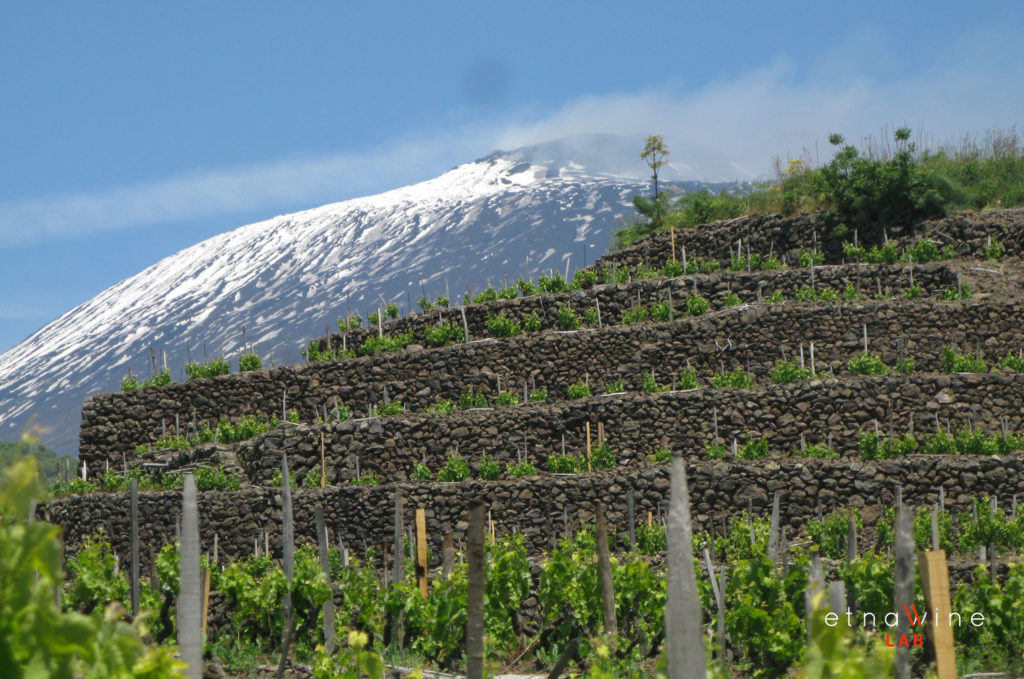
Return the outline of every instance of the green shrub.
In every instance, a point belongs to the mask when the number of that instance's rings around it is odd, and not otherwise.
[[[440,413],[449,413],[453,411],[455,406],[451,400],[446,399],[436,398],[435,402],[429,409],[430,411]]]
[[[769,297],[765,298],[765,302],[770,304],[779,303],[783,302],[785,298],[782,292],[776,289]]]
[[[838,301],[840,296],[838,292],[834,289],[830,287],[826,287],[819,292],[817,297],[818,301]]]
[[[586,471],[586,462],[582,458],[569,454],[564,455],[558,454],[553,454],[548,457],[548,468],[551,473],[568,473],[572,474],[581,473]]]
[[[520,278],[516,285],[523,297],[531,296],[537,293],[537,289],[533,282]]]
[[[744,443],[737,452],[738,459],[745,460],[757,460],[767,458],[769,450],[767,438],[753,439],[748,433]]]
[[[906,254],[905,260],[909,262],[920,263],[925,263],[934,261],[938,261],[943,258],[942,252],[934,240],[923,238],[915,243]]]
[[[444,323],[440,323],[432,327],[428,327],[424,329],[424,334],[426,342],[429,346],[436,347],[442,347],[453,343],[466,341],[464,330],[462,326],[451,321]]]
[[[844,288],[843,296],[846,301],[858,301],[861,297],[857,290],[856,286],[851,283],[847,283]]]
[[[498,298],[501,299],[509,300],[518,298],[518,293],[517,289],[515,285],[511,285],[504,288],[498,289]]]
[[[137,377],[133,374],[129,373],[121,382],[121,391],[126,392],[135,391],[139,389],[139,383]]]
[[[567,287],[565,279],[557,273],[552,276],[541,275],[538,279],[537,286],[541,292],[552,294],[565,291]]]
[[[650,526],[643,524],[637,526],[635,533],[636,537],[636,550],[642,554],[653,556],[664,553],[667,548],[667,541],[665,527],[659,524]]]
[[[752,388],[756,385],[752,376],[742,369],[739,368],[731,372],[716,374],[712,379],[712,386],[715,388],[725,388],[748,389]]]
[[[590,269],[579,269],[575,271],[571,287],[574,289],[588,289],[597,283],[598,277],[597,271]]]
[[[606,393],[612,394],[617,393],[624,393],[625,391],[623,380],[620,375],[614,382],[609,382],[606,386]]]
[[[690,316],[698,316],[707,312],[710,307],[710,302],[705,298],[699,295],[693,295],[688,298],[687,303],[687,311]]]
[[[396,303],[389,303],[385,308],[385,314],[388,319],[397,319],[399,315],[399,311],[398,307]]]
[[[432,309],[433,305],[426,296],[421,296],[417,303],[418,306],[424,311]]]
[[[371,470],[361,472],[360,478],[354,478],[350,480],[350,485],[361,486],[374,486],[382,484],[380,476],[373,471]],[[280,485],[280,480],[278,480],[278,485]]]
[[[940,295],[940,300],[945,301],[969,300],[973,295],[967,283],[961,283],[959,292],[954,288],[943,288],[943,289]]]
[[[506,473],[509,478],[519,478],[529,476],[536,476],[536,471],[535,466],[530,461],[523,461],[522,463],[516,464],[508,464],[506,467]]]
[[[908,299],[918,299],[921,295],[923,290],[920,284],[916,283],[908,287],[908,289],[903,292],[904,297]]]
[[[378,405],[376,409],[376,413],[378,417],[388,417],[402,414],[404,410],[401,400],[393,399],[386,403],[383,402]]]
[[[440,308],[448,308],[450,304],[449,298],[445,296],[438,295],[435,300],[435,305]]]
[[[824,260],[824,255],[822,252],[812,251],[805,251],[801,249],[798,254],[798,263],[800,267],[808,267],[812,265],[821,265]]]
[[[302,486],[308,488],[319,488],[321,484],[322,471],[319,466],[314,466],[308,470],[303,479]]]
[[[916,364],[914,357],[904,357],[903,359],[899,359],[894,369],[897,373],[901,374],[908,375],[914,372]]]
[[[594,470],[607,470],[615,468],[616,464],[616,457],[614,452],[611,448],[607,441],[593,448],[591,452],[591,465]]]
[[[941,366],[943,371],[949,373],[971,372],[982,373],[987,371],[986,361],[981,357],[969,354],[962,354],[955,350],[951,347],[947,346],[943,350],[941,357]]]
[[[567,395],[570,400],[585,398],[591,396],[591,391],[588,385],[581,381],[567,387]]]
[[[457,452],[448,457],[446,464],[437,472],[437,480],[441,482],[460,482],[469,477],[471,471],[468,464]]]
[[[222,358],[215,358],[204,364],[185,364],[185,374],[189,380],[195,380],[206,377],[217,377],[221,375],[228,375],[231,371],[231,366]]]
[[[813,520],[809,521],[807,525],[808,532],[813,542],[818,548],[820,554],[825,558],[840,559],[845,556],[845,542],[848,532],[849,516],[844,513],[837,511],[830,514],[821,521]],[[858,511],[855,511],[855,521],[859,532],[863,532],[863,522]]]
[[[684,271],[682,265],[676,260],[670,260],[663,266],[662,275],[666,277],[677,277],[683,275]]]
[[[627,311],[622,314],[622,323],[626,325],[630,325],[647,321],[650,315],[649,310],[643,306],[639,306]]]
[[[526,331],[533,332],[539,332],[542,328],[542,324],[539,316],[536,312],[532,312],[524,318],[523,325]]]
[[[992,239],[990,244],[989,242],[984,251],[985,258],[995,260],[1001,260],[1005,253],[1005,249],[1000,240]]]
[[[547,401],[548,396],[546,388],[542,387],[534,390],[530,392],[529,397],[530,402],[543,402]]]
[[[1024,355],[1020,350],[1016,356],[1009,352],[1000,359],[998,365],[1003,368],[1009,368],[1018,373],[1024,373]]]
[[[766,271],[777,270],[782,268],[782,264],[778,257],[772,255],[772,257],[762,260],[760,266],[761,270]]]
[[[154,386],[164,386],[171,383],[171,378],[170,371],[164,368],[147,380],[139,382],[135,375],[130,375],[123,380],[121,385],[123,391],[132,391]]]
[[[418,462],[414,462],[412,470],[409,475],[409,480],[424,481],[429,481],[433,479],[433,473],[425,463],[417,461]]]
[[[495,461],[485,454],[479,464],[479,478],[490,481],[498,480],[501,474],[501,468],[498,462]]]
[[[642,380],[642,391],[645,393],[658,393],[667,391],[668,387],[659,387],[656,381],[655,376],[651,373],[645,373]]]
[[[498,406],[508,406],[520,404],[520,397],[517,392],[505,390],[500,392],[496,402]]]
[[[350,329],[359,328],[362,324],[362,318],[357,314],[351,314],[347,317],[339,317],[337,321],[337,326],[340,332],[344,332]]]
[[[858,451],[861,459],[866,460],[886,459],[913,453],[918,449],[918,443],[915,438],[907,434],[901,438],[894,437],[892,441],[878,433],[868,432],[861,434],[858,444]]]
[[[463,392],[459,398],[459,405],[460,409],[465,410],[473,408],[485,408],[489,406],[483,393],[479,392],[474,394],[472,387],[468,392]]]
[[[475,304],[479,304],[496,301],[498,298],[498,292],[490,284],[484,291],[472,297],[472,302]]]
[[[709,443],[705,445],[705,459],[723,459],[728,449],[724,442],[717,443]]]
[[[381,337],[370,337],[365,340],[362,345],[360,351],[364,355],[372,355],[378,351],[387,352],[396,352],[404,348],[413,342],[413,331],[411,330],[403,334],[392,337],[387,336]]]
[[[816,290],[809,286],[804,286],[796,291],[794,294],[794,298],[799,301],[818,301],[818,294]]]
[[[729,307],[736,306],[742,304],[742,301],[734,292],[730,291],[723,299],[723,307]]]
[[[649,457],[656,463],[660,464],[670,462],[672,458],[672,452],[669,448],[662,446],[650,453]]]
[[[493,336],[501,338],[515,337],[521,334],[521,330],[519,322],[510,320],[503,310],[499,315],[488,319],[487,324],[488,330]]]
[[[794,448],[791,454],[793,456],[808,458],[825,459],[838,458],[840,453],[829,448],[825,445],[807,445],[802,450],[798,447]]]
[[[721,268],[721,264],[716,260],[704,259],[700,259],[697,263],[698,270],[702,273],[713,273]]]
[[[700,386],[697,380],[693,369],[687,369],[689,370],[684,370],[680,373],[679,378],[678,389],[683,390],[697,389]]]
[[[669,321],[672,314],[672,311],[669,305],[668,301],[662,301],[653,304],[650,309],[651,316],[658,322],[665,322]]]
[[[798,380],[808,379],[812,377],[810,371],[800,367],[796,362],[777,360],[770,376],[773,383],[778,384],[786,384]]]
[[[240,372],[254,371],[262,368],[262,363],[259,355],[253,352],[242,353],[239,359]]]
[[[556,314],[557,322],[560,329],[566,331],[575,330],[580,327],[580,322],[578,316],[570,307],[564,305],[559,307]]]
[[[854,375],[885,375],[889,373],[889,368],[884,364],[879,356],[870,354],[866,352],[862,352],[848,362],[848,370]]]

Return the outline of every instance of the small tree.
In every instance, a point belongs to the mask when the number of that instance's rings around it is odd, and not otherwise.
[[[658,172],[659,168],[667,164],[666,156],[670,153],[665,144],[661,135],[651,135],[646,138],[644,148],[641,154],[641,158],[644,159],[652,170],[652,179],[654,183],[654,200],[657,201],[659,195],[658,180]]]

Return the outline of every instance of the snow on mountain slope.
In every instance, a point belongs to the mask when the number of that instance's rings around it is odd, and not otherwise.
[[[247,225],[209,239],[166,258],[71,310],[0,357],[0,440],[15,438],[32,414],[42,426],[54,428],[44,441],[60,453],[76,453],[81,403],[90,394],[116,390],[129,368],[144,377],[150,374],[150,346],[166,359],[175,380],[183,380],[184,362],[222,354],[237,363],[243,328],[266,364],[300,362],[300,348],[350,308],[365,315],[384,301],[396,301],[405,314],[421,295],[421,281],[431,298],[447,289],[459,300],[470,283],[477,291],[490,280],[496,283],[528,274],[580,266],[605,253],[618,219],[632,215],[631,196],[649,189],[643,181],[588,171],[585,162],[569,162],[550,145],[540,145],[464,164],[432,180],[372,196],[350,200]]]

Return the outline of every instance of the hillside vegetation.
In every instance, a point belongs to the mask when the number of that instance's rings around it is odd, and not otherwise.
[[[830,135],[829,142],[837,148],[831,161],[820,167],[813,167],[806,158],[792,159],[785,168],[776,160],[776,181],[761,184],[747,194],[724,191],[716,195],[706,190],[677,197],[661,191],[655,199],[636,195],[633,201],[640,218],[615,233],[611,249],[623,248],[659,228],[683,228],[749,214],[780,213],[787,215],[802,211],[826,210],[848,228],[858,228],[868,242],[880,239],[884,226],[943,216],[962,209],[1010,208],[1024,205],[1024,148],[1015,129],[990,132],[983,141],[965,138],[957,146],[945,145],[933,149],[919,149],[910,139],[912,130],[903,127],[894,132],[892,142],[866,140],[863,150],[847,143],[841,134]]]
[[[17,456],[31,456],[37,459],[37,467],[40,477],[48,484],[55,483],[58,479],[60,461],[53,450],[41,444],[28,444],[20,442],[6,441],[0,441],[0,469],[8,467]]]

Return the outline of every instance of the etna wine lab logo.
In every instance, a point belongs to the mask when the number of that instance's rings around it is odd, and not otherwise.
[[[900,635],[885,633],[885,644],[890,647],[919,647],[924,645],[923,629],[927,626],[933,626],[937,621],[942,624],[938,610],[931,612],[924,608],[919,615],[916,605],[904,605],[904,611],[912,629],[911,633]],[[955,611],[950,611],[944,623],[950,627],[962,627],[965,623],[977,628],[984,625],[985,619],[983,612],[974,612],[969,615]],[[825,615],[825,624],[833,628],[840,623],[840,615],[845,615],[847,624],[852,627],[854,623],[854,613],[848,608],[844,614],[832,612]],[[873,630],[878,628],[877,617],[872,613],[862,613],[861,624],[863,628]],[[894,611],[885,614],[882,621],[886,627],[895,628],[899,623],[899,614]]]

